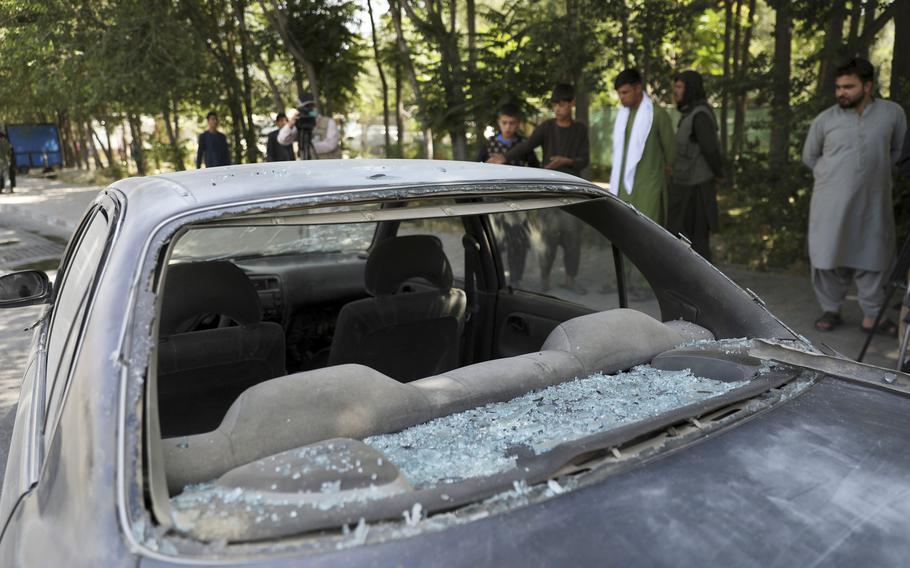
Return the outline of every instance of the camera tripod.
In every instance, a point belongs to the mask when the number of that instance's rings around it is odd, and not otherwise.
[[[312,127],[298,127],[298,155],[301,160],[311,160],[318,159],[318,155],[313,144],[312,137],[313,131]]]
[[[895,292],[900,288],[905,289],[902,305],[910,307],[910,286],[907,281],[907,275],[910,268],[910,235],[902,247],[896,263],[892,270],[885,288],[886,292],[885,299],[876,317],[873,325],[868,333],[862,349],[857,357],[857,361],[862,361],[877,329],[882,320]],[[898,356],[897,370],[901,370],[906,358],[909,332],[900,340],[900,348]],[[910,314],[904,318],[905,323],[909,324]]]

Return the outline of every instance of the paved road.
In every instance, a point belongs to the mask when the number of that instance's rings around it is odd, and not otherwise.
[[[0,194],[0,274],[13,270],[35,266],[46,270],[53,280],[55,273],[54,268],[62,255],[66,243],[82,213],[97,193],[99,188],[67,184],[38,177],[21,176],[15,193]],[[32,334],[26,330],[38,319],[43,307],[33,306],[0,311],[0,406],[0,481],[5,470],[6,450],[14,419],[21,378],[24,371]]]

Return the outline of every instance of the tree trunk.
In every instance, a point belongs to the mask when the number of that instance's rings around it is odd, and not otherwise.
[[[383,106],[384,142],[384,155],[386,158],[390,157],[391,148],[390,129],[389,102],[389,98],[388,87],[381,59],[378,36],[377,36],[371,0],[367,0],[367,5],[371,31],[374,56],[377,69],[381,84]]]
[[[172,101],[171,113],[173,117],[173,131],[175,138],[174,154],[175,158],[175,167],[177,171],[181,171],[185,170],[185,150],[181,140],[181,139],[178,102],[175,96]]]
[[[102,124],[108,142],[107,146],[94,128],[91,129],[91,133],[94,137],[107,159],[108,165],[113,166],[114,165],[113,154],[110,145],[109,125],[105,119]]]
[[[397,43],[401,58],[404,63],[405,68],[418,108],[418,114],[424,133],[424,158],[433,159],[433,144],[432,131],[426,121],[425,115],[428,111],[417,76],[409,48],[403,33],[400,0],[393,0],[390,4],[393,23],[396,31]]]
[[[66,111],[58,110],[57,113],[58,123],[58,127],[60,134],[60,141],[63,160],[66,167],[75,167],[76,162],[75,155],[75,147],[72,141],[72,136],[69,127]]]
[[[242,163],[243,152],[242,143],[242,135],[244,127],[243,113],[242,106],[234,93],[229,93],[227,100],[232,119],[231,131],[233,140],[232,163],[237,164]]]
[[[278,0],[269,0],[267,7],[265,0],[259,0],[260,5],[271,25],[278,33],[289,52],[302,66],[307,75],[310,91],[316,101],[320,101],[320,87],[315,68],[308,58],[303,48],[289,32],[287,24],[287,16],[281,8]]]
[[[235,0],[235,16],[237,20],[240,45],[240,51],[242,74],[243,96],[243,102],[245,114],[245,125],[246,153],[248,163],[257,163],[259,155],[255,126],[253,121],[252,90],[252,83],[249,70],[249,36],[245,19],[246,4],[244,0]]]
[[[476,12],[475,0],[466,0],[466,7],[468,42],[468,54],[469,68],[467,77],[468,81],[468,90],[470,97],[470,114],[474,127],[474,138],[475,148],[485,143],[484,134],[486,127],[485,113],[480,109],[484,106],[478,82],[477,47]]]
[[[851,43],[856,42],[859,36],[861,16],[863,5],[863,0],[851,0],[851,5],[848,35],[848,42]]]
[[[737,88],[735,104],[733,154],[738,160],[743,150],[745,142],[745,123],[746,103],[750,58],[750,47],[755,16],[756,0],[749,0],[749,12],[740,51],[740,62],[738,66]]]
[[[131,142],[131,153],[136,166],[138,175],[142,176],[147,174],[141,131],[141,120],[139,116],[132,113],[128,115],[128,122],[130,130]]]
[[[791,117],[790,104],[790,78],[791,66],[792,18],[790,10],[791,6],[791,0],[777,0],[775,5],[774,54],[772,77],[772,93],[771,126],[769,160],[772,167],[772,172],[781,172],[789,160],[789,148]]]
[[[96,137],[90,120],[83,123],[84,137],[87,149],[89,149],[95,164],[96,169],[103,169],[105,168],[98,151],[93,142],[93,137]]]
[[[864,8],[865,10],[865,14],[863,24],[863,33],[865,34],[866,30],[872,30],[874,25],[877,6],[877,0],[866,0]],[[860,57],[867,59],[869,58],[869,43],[860,48],[859,53]]]
[[[583,67],[579,67],[571,70],[572,81],[574,83],[576,94],[575,119],[587,125],[589,120],[590,97],[585,78],[585,72]],[[566,10],[568,27],[567,32],[567,38],[573,38],[584,37],[584,33],[582,29],[582,17],[579,13],[579,2],[576,0],[566,0]]]
[[[732,75],[734,83],[739,81],[741,57],[741,34],[742,30],[741,19],[742,4],[743,0],[735,0],[736,5],[733,20],[732,71]],[[733,90],[734,98],[738,90],[738,85],[734,85]]]
[[[293,79],[297,93],[297,101],[294,102],[293,106],[297,108],[298,104],[296,103],[303,99],[306,90],[303,84],[303,72],[300,63],[295,59],[293,63],[294,73]]]
[[[722,153],[726,153],[728,146],[728,129],[727,125],[728,111],[728,94],[731,82],[730,71],[731,37],[732,21],[733,15],[732,4],[735,0],[725,0],[725,17],[724,40],[723,63],[723,75],[721,99],[721,120],[720,129],[721,149]]]
[[[90,170],[89,153],[88,144],[85,137],[86,131],[82,122],[78,121],[73,122],[71,119],[70,123],[71,131],[75,132],[73,139],[78,141],[79,148],[78,146],[77,154],[80,164],[84,164],[86,170]]]
[[[128,170],[129,168],[129,161],[130,157],[129,150],[129,146],[127,138],[127,132],[129,128],[125,116],[121,116],[119,121],[121,130],[121,139],[120,160]]]
[[[910,2],[905,0],[895,15],[894,20],[894,38],[891,77],[890,98],[896,102],[902,104],[906,113],[910,114]]]
[[[832,0],[825,37],[824,44],[821,54],[816,95],[818,99],[829,105],[834,99],[835,70],[839,60],[842,56],[843,44],[843,28],[846,15],[846,0]]]
[[[467,128],[467,104],[465,92],[466,82],[466,77],[463,72],[463,65],[458,43],[459,35],[455,25],[455,4],[453,0],[450,4],[450,27],[446,29],[439,14],[436,28],[442,62],[440,78],[443,84],[448,111],[445,119],[448,125],[447,129],[451,138],[453,159],[463,161],[468,159]]]
[[[182,163],[182,158],[180,150],[180,144],[178,136],[171,122],[171,111],[167,103],[163,110],[163,119],[165,130],[171,149],[171,154],[173,163],[176,170],[179,171],[183,170]]]
[[[395,88],[394,101],[396,120],[396,158],[404,158],[404,144],[405,134],[404,111],[402,97],[402,88],[401,65],[396,57],[395,66]]]
[[[621,50],[623,65],[624,68],[631,68],[631,52],[629,40],[630,38],[628,10],[624,10],[624,17],[621,18],[620,27]]]
[[[264,74],[271,93],[276,113],[285,112],[285,107],[282,95],[279,88],[274,79],[269,69],[268,62],[264,60],[260,53],[256,57],[256,62]]]

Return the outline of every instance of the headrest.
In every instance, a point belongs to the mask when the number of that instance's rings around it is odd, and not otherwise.
[[[684,341],[683,337],[676,331],[647,315],[632,309],[613,309],[570,319],[557,326],[550,334],[542,346],[541,351],[554,350],[565,351],[575,356],[588,374],[598,372],[611,373],[649,362],[653,357],[678,345]]]
[[[379,242],[371,252],[366,264],[365,275],[365,289],[373,296],[391,295],[397,291],[402,283],[413,278],[421,278],[444,291],[450,290],[453,282],[452,269],[442,247],[441,241],[437,237],[430,235],[410,235],[396,237]]]
[[[260,304],[259,297],[248,276],[238,266],[226,261],[213,261],[176,264],[168,267],[165,283],[160,326],[160,335],[164,336],[179,333],[181,324],[193,318],[207,314],[219,314],[230,318],[242,325],[258,323],[261,319]]]

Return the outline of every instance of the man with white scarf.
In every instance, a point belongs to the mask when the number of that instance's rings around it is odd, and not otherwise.
[[[613,130],[613,164],[609,190],[658,223],[665,225],[667,216],[667,181],[676,152],[676,144],[671,120],[667,110],[654,104],[643,88],[641,75],[636,69],[625,69],[614,79],[614,86],[620,99],[621,105]]]

